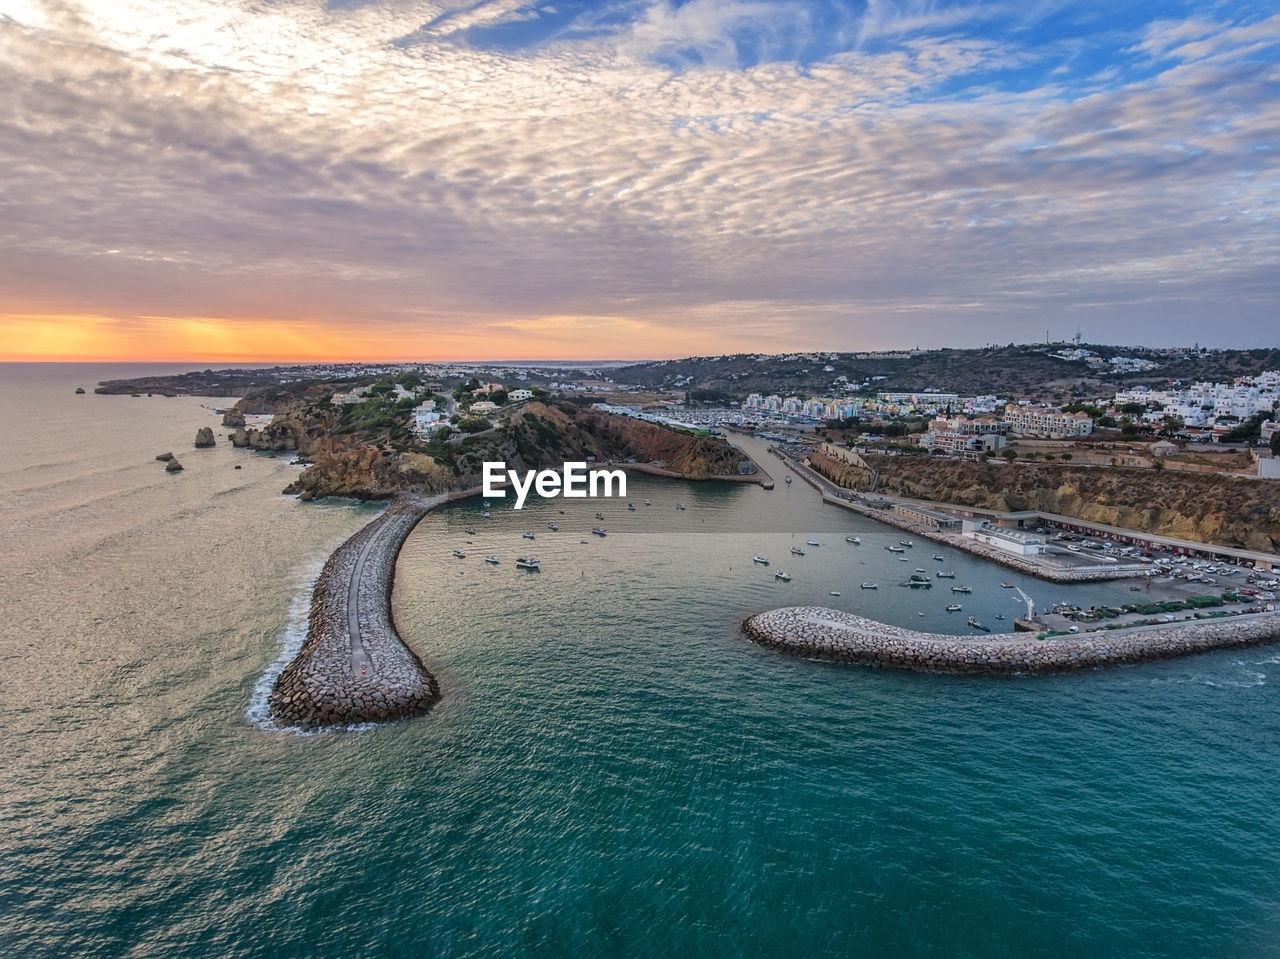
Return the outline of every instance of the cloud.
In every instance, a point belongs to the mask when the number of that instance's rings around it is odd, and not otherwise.
[[[586,37],[569,30],[521,50],[485,49],[463,41],[469,26],[519,19],[535,8],[518,3],[204,4],[176,0],[21,7],[0,28],[0,258],[5,264],[0,310],[28,314],[34,304],[57,315],[311,317],[357,329],[446,332],[450,315],[497,336],[561,344],[565,335],[655,343],[694,344],[745,335],[783,347],[790,336],[845,346],[877,333],[876,317],[911,317],[916,329],[959,340],[949,315],[982,331],[1048,315],[1074,319],[1078,304],[1114,302],[1107,328],[1161,309],[1190,332],[1204,310],[1230,302],[1241,335],[1265,336],[1255,297],[1277,292],[1277,18],[1153,24],[1119,42],[1115,61],[1086,76],[1056,72],[1057,37],[1038,45],[1023,37],[1022,20],[996,32],[997,7],[870,4],[865,19],[841,21],[849,42],[812,62],[775,58],[809,43],[786,4],[716,0],[620,7],[630,18]]]

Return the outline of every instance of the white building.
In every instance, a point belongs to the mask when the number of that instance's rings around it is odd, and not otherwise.
[[[441,414],[435,409],[433,404],[427,404],[414,410],[413,430],[420,435],[425,435],[434,431],[440,424],[443,418]]]
[[[1089,435],[1093,430],[1093,420],[1083,413],[1064,413],[1055,409],[1031,407],[1021,407],[1014,409],[1007,409],[1004,418],[1010,434],[1041,436],[1051,438],[1067,438]]]
[[[975,540],[1003,551],[1019,555],[1034,555],[1046,552],[1046,542],[1043,536],[1011,529],[992,526],[985,522],[966,521],[963,525],[963,535]]]
[[[533,394],[530,389],[520,388],[511,391],[508,395],[509,401],[517,402],[527,400],[532,398]]]

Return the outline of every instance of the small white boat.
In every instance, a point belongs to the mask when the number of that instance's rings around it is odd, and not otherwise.
[[[635,507],[633,503],[628,503],[626,508],[630,511],[635,511]]]
[[[603,537],[607,536],[607,531],[602,527],[593,527],[591,532],[596,535]]]
[[[605,518],[603,513],[601,512],[596,512],[595,517],[596,518],[600,520],[602,520]]]
[[[917,567],[916,569],[915,567],[915,572],[919,573],[923,573],[927,571],[923,568]]]
[[[948,571],[940,570],[935,574],[937,578],[943,578],[954,579],[955,575],[954,571]]]
[[[1015,588],[1013,583],[1005,581],[1000,583],[1001,588],[1011,589]]]
[[[833,596],[837,596],[837,597],[841,595],[840,591],[835,590],[831,590],[833,591],[830,591],[829,595]]]
[[[904,553],[905,549],[900,546],[887,545],[885,548],[888,551],[896,553]]]
[[[944,561],[944,557],[939,554],[934,554],[931,558],[935,561],[940,561],[938,562]]]
[[[790,581],[792,577],[788,573],[781,571],[776,571],[775,574],[775,579],[786,581]]]
[[[453,551],[453,555],[458,558],[466,558],[466,552],[461,549],[456,549]]]
[[[558,531],[559,527],[557,523],[553,522],[547,524],[549,530],[554,531]]]
[[[856,545],[860,545],[861,543],[860,537],[856,536],[845,536],[845,541]]]
[[[986,632],[990,632],[990,628],[981,623],[976,617],[970,616],[967,620],[967,624],[971,627]]]
[[[861,588],[865,590],[871,590],[878,589],[878,583],[869,583],[865,582],[861,584]]]
[[[515,565],[519,568],[536,571],[540,571],[540,560],[533,557],[517,557]]]
[[[785,483],[790,484],[792,481],[792,477],[788,475],[788,476],[785,477]]]
[[[649,506],[651,505],[651,501],[647,499],[644,501],[644,505]]]
[[[912,541],[908,540],[899,541],[900,545],[904,547],[913,547],[914,545]]]
[[[476,529],[469,527],[464,527],[464,532],[468,535],[472,535],[472,536],[476,535]]]
[[[799,547],[792,547],[790,552],[794,555],[804,556],[806,554],[804,549]]]
[[[753,562],[764,565],[769,565],[770,562],[769,559],[757,554],[753,556]]]
[[[948,605],[944,608],[949,612],[953,612],[962,610],[962,605],[958,603],[953,603]]]
[[[815,540],[809,539],[811,540],[807,540],[807,546],[821,546],[820,542]]]
[[[479,514],[486,519],[491,517],[491,513],[488,509]]]
[[[535,534],[531,532],[526,532],[522,533],[523,537],[531,540],[535,539]]]
[[[496,565],[500,563],[500,558],[495,555],[491,555],[486,557],[484,561],[491,564]]]
[[[953,585],[950,590],[955,593],[960,593],[967,594],[972,592],[972,588],[967,586],[959,586]]]
[[[681,503],[677,503],[676,508],[680,510],[685,510],[686,508],[685,504]]]

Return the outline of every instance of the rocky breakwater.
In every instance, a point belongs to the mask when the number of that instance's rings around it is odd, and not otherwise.
[[[746,635],[763,646],[813,659],[932,672],[1002,675],[1056,673],[1161,659],[1220,649],[1252,646],[1280,640],[1280,612],[1041,639],[1023,634],[968,637],[926,633],[892,626],[838,610],[819,607],[784,607],[750,616],[741,626]]]
[[[426,713],[440,698],[438,682],[396,633],[391,619],[390,598],[396,559],[403,543],[421,517],[449,496],[426,498],[403,494],[396,496],[382,514],[342,544],[328,560],[315,586],[307,638],[296,658],[280,674],[269,697],[269,714],[278,725],[311,729],[399,719]]]

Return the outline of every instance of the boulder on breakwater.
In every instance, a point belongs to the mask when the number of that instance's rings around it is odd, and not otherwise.
[[[813,659],[932,672],[1002,675],[1054,673],[1162,659],[1219,649],[1252,646],[1280,640],[1280,612],[1151,627],[1138,627],[1043,639],[1027,634],[1007,634],[970,637],[926,633],[885,624],[843,611],[820,607],[784,607],[752,615],[741,624],[744,634],[763,646]]]

